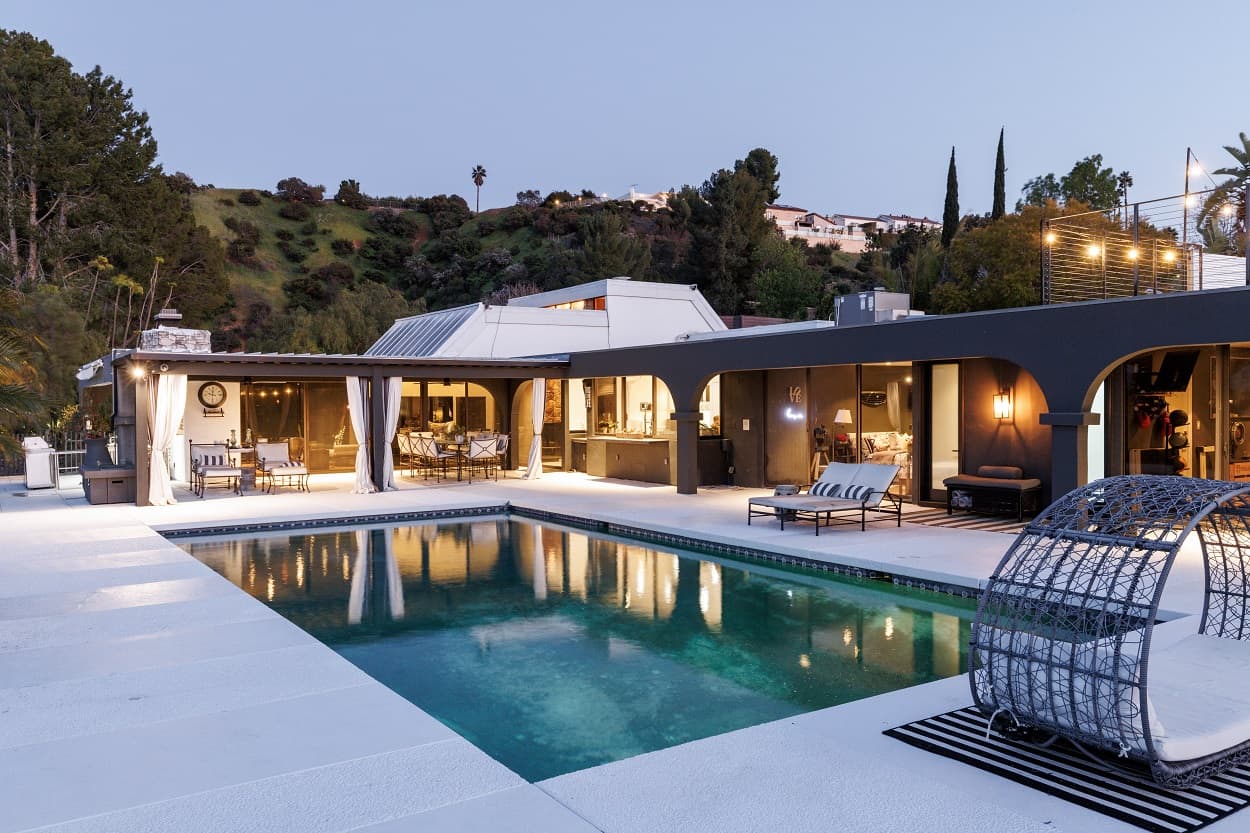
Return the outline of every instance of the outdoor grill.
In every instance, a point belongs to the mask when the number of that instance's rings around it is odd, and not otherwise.
[[[25,456],[25,484],[27,489],[50,488],[55,485],[55,451],[42,436],[31,436],[25,438],[22,443]]]
[[[135,501],[135,468],[131,466],[121,466],[114,463],[107,447],[107,441],[100,439],[89,439],[86,443],[83,462],[80,468],[84,493],[89,503],[94,504],[119,503],[131,503]]]

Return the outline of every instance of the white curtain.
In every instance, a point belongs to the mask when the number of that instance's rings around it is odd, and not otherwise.
[[[892,381],[887,384],[887,415],[893,430],[897,432],[902,430],[901,393],[901,386],[899,382]]]
[[[348,620],[349,624],[358,624],[362,621],[366,588],[368,583],[369,561],[368,552],[369,532],[365,530],[355,530],[356,550],[357,550],[352,567],[349,594]]]
[[[368,442],[369,422],[368,379],[364,377],[350,377],[346,379],[350,418],[355,439],[358,445],[355,463],[355,483],[351,493],[356,494],[372,493],[376,491],[370,472]]]
[[[390,377],[385,379],[384,426],[385,445],[384,460],[384,490],[397,490],[394,474],[394,463],[392,445],[396,435],[402,396],[402,388],[403,380],[399,377]]]
[[[538,479],[541,475],[541,449],[545,402],[546,379],[536,377],[532,382],[532,420],[533,436],[529,453],[527,468],[526,479]]]
[[[534,598],[540,601],[547,599],[548,584],[542,526],[538,524],[532,524],[533,563],[533,575],[532,582]]]
[[[156,389],[148,402],[155,400],[155,405],[150,411],[149,427],[151,444],[149,482],[149,503],[156,506],[175,504],[166,457],[184,416],[187,385],[187,376],[183,374],[162,374],[151,378],[150,384]]]
[[[397,530],[389,528],[384,531],[384,544],[385,550],[384,554],[386,565],[388,597],[391,619],[397,621],[404,619],[404,600],[403,587],[397,560],[394,553],[393,541]]]

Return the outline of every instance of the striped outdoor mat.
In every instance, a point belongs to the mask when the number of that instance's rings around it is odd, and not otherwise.
[[[949,516],[944,509],[924,509],[917,511],[904,513],[903,518],[905,522],[937,527],[1016,534],[1024,528],[1028,521],[1020,522],[1013,517],[979,515],[963,512],[957,512]]]
[[[1027,786],[1148,831],[1160,833],[1183,833],[1198,830],[1250,804],[1250,766],[1242,765],[1188,789],[1172,791],[1144,784],[1101,768],[1063,740],[1046,749],[1008,741],[995,734],[986,740],[986,718],[976,709],[970,707],[887,730],[883,733],[913,746],[947,757]]]

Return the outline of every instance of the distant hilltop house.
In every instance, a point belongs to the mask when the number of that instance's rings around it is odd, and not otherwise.
[[[666,207],[672,195],[672,191],[665,191],[653,193],[645,193],[637,191],[635,186],[631,186],[628,193],[619,197],[618,200],[632,203],[637,202],[642,202],[648,204],[653,209],[660,209]]]
[[[787,239],[799,238],[813,244],[831,244],[836,242],[843,252],[858,253],[864,251],[871,235],[876,232],[898,232],[909,226],[915,226],[929,230],[940,229],[941,223],[925,217],[915,217],[908,215],[890,215],[862,216],[837,213],[826,216],[800,207],[776,204],[767,205],[766,213]]]

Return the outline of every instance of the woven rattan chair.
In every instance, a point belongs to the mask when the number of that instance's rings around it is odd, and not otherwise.
[[[1173,476],[1136,475],[1101,479],[1059,498],[1021,532],[991,576],[981,596],[970,638],[970,682],[974,701],[1002,733],[1024,737],[1063,737],[1111,766],[1170,788],[1182,788],[1250,759],[1250,526],[1250,483],[1213,481]],[[1206,575],[1205,598],[1198,633],[1152,649],[1153,635],[1166,582],[1186,538],[1196,530]]]

